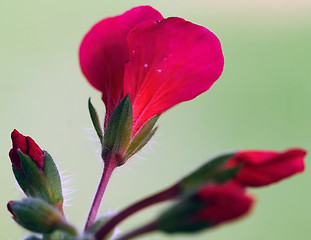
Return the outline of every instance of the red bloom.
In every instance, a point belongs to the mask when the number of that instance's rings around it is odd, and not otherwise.
[[[104,19],[93,26],[83,39],[79,50],[81,70],[91,84],[102,93],[102,98],[106,106],[105,127],[113,111],[120,101],[129,93],[133,108],[133,135],[152,117],[161,113],[181,102],[189,100],[209,89],[222,73],[223,67],[223,57],[220,43],[216,36],[207,29],[179,18],[170,18],[164,19],[159,12],[148,6],[140,6],[132,9],[119,16]]]
[[[193,220],[200,221],[205,221],[209,222],[214,225],[238,218],[239,217],[246,214],[251,208],[254,202],[253,198],[245,194],[245,189],[240,186],[233,184],[226,184],[221,186],[217,185],[206,185],[200,189],[197,195],[198,200],[206,205],[197,213],[192,217]]]
[[[17,151],[19,150],[26,155],[27,155],[42,169],[43,169],[44,159],[44,153],[31,137],[27,136],[26,137],[18,132],[15,128],[11,134],[11,136],[13,147],[10,151],[9,156],[13,165],[14,166],[19,169],[21,169],[20,163],[20,159],[19,155]]]
[[[243,166],[236,176],[236,180],[243,185],[255,187],[262,186],[277,182],[283,179],[291,176],[304,170],[304,158],[306,154],[306,151],[302,149],[291,149],[284,152],[264,151],[243,151],[239,152],[228,162],[228,166],[233,166],[241,164],[239,165]]]

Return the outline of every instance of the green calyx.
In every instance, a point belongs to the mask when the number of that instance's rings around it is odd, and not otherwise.
[[[207,221],[197,220],[192,217],[204,207],[204,203],[196,201],[192,201],[188,199],[183,199],[177,203],[160,215],[157,221],[158,230],[171,234],[176,233],[191,233],[205,229],[211,225],[211,223]]]
[[[76,231],[71,225],[67,223],[62,214],[59,210],[45,201],[41,199],[37,198],[30,198],[32,197],[18,201],[8,202],[8,207],[9,211],[13,214],[13,219],[22,226],[27,229],[34,232],[46,234],[49,234],[57,230],[76,235]]]
[[[235,153],[227,153],[229,154],[224,154],[216,157],[210,160],[184,178],[179,182],[179,186],[181,191],[185,192],[193,188],[196,188],[200,186],[209,182],[212,183],[223,183],[233,178],[237,173],[240,169],[240,167],[231,167],[225,168],[224,165],[233,157]]]
[[[103,147],[102,156],[104,160],[109,159],[112,155],[116,160],[117,166],[121,166],[131,157],[144,147],[153,136],[157,129],[158,128],[154,127],[160,115],[155,116],[148,120],[138,131],[132,138],[133,119],[132,112],[133,111],[132,106],[129,95],[127,95],[119,104],[116,108],[111,117],[106,128],[103,139]],[[94,120],[92,120],[95,129],[102,129],[98,125],[98,118],[93,116]],[[101,134],[100,130],[96,130],[97,133],[100,139]]]
[[[60,177],[56,166],[51,156],[44,150],[44,165],[43,169],[39,168],[38,166],[30,157],[19,151],[19,153],[21,164],[21,169],[17,169],[17,168],[13,166],[13,171],[18,183],[26,195],[26,196],[30,197],[39,198],[57,207],[62,212],[62,207],[63,199],[61,183]]]
[[[131,139],[133,121],[132,112],[132,105],[128,94],[119,104],[114,111],[110,119],[106,128],[104,136],[102,158],[103,156],[104,162],[109,156],[113,155],[116,157],[117,165],[122,165],[122,160],[125,153],[127,149]]]

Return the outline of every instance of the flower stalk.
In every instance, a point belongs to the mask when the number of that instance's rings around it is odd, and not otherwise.
[[[92,203],[88,216],[85,226],[85,230],[88,230],[92,225],[95,222],[99,207],[105,192],[107,186],[113,171],[117,165],[116,160],[112,157],[110,157],[109,161],[105,161],[105,165],[100,182],[99,183],[97,190]]]
[[[126,208],[116,215],[109,220],[95,235],[95,239],[98,240],[104,239],[114,228],[115,227],[124,220],[133,214],[147,207],[149,207],[155,204],[169,200],[173,199],[180,194],[180,190],[178,185],[177,184],[168,188],[153,195],[143,199],[137,202]]]

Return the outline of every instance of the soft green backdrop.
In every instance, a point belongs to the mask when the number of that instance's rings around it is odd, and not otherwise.
[[[193,101],[181,104],[163,115],[158,123],[159,129],[151,144],[140,154],[115,172],[109,186],[100,213],[117,210],[141,197],[167,186],[209,157],[221,152],[234,149],[268,149],[283,150],[290,147],[299,146],[311,151],[311,109],[310,104],[311,82],[311,45],[311,4],[309,0],[263,0],[259,1],[241,0],[193,0],[115,1],[93,0],[86,1],[68,0],[47,1],[43,0],[0,0],[0,120],[0,191],[0,239],[21,239],[27,233],[12,221],[5,205],[8,200],[19,200],[22,196],[13,178],[8,152],[11,147],[10,132],[15,128],[24,134],[30,135],[45,149],[53,155],[67,182],[68,204],[65,210],[68,216],[78,227],[82,228],[103,166],[99,158],[99,147],[88,116],[87,100],[90,96],[103,117],[104,111],[99,94],[87,84],[79,70],[77,51],[82,37],[95,22],[105,17],[119,14],[137,5],[150,4],[166,16],[178,16],[207,27],[219,37],[222,43],[225,59],[225,67],[223,75],[211,89]],[[154,240],[167,239],[224,240],[229,239],[250,240],[274,240],[311,239],[311,198],[310,155],[306,160],[307,169],[305,173],[274,186],[252,191],[257,196],[257,204],[252,213],[241,221],[193,236],[176,236],[171,238],[162,234],[155,234],[141,238]],[[152,218],[160,209],[154,208],[147,212],[136,216],[121,226],[126,230]]]

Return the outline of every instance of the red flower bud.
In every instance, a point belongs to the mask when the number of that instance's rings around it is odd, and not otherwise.
[[[13,165],[14,166],[19,169],[21,169],[20,160],[19,153],[18,155],[18,150],[19,150],[23,153],[28,156],[42,169],[43,169],[44,159],[44,153],[31,137],[22,135],[15,128],[11,134],[11,136],[13,147],[9,152],[9,156]]]
[[[126,95],[130,94],[130,99],[133,106],[133,125],[132,132],[133,136],[148,120],[181,102],[190,100],[209,89],[222,73],[224,61],[219,40],[212,32],[205,28],[176,17],[164,19],[158,11],[148,6],[140,6],[132,9],[121,15],[104,19],[93,26],[83,39],[79,51],[80,63],[82,71],[91,85],[102,92],[102,98],[106,106],[105,126],[106,126],[115,108]]]
[[[227,221],[236,219],[248,213],[254,202],[253,198],[245,193],[245,188],[238,184],[237,184],[231,182],[224,185],[206,184],[190,195],[186,198],[183,199],[161,215],[157,222],[157,228],[162,231],[170,233],[191,232],[199,231],[222,223]]]
[[[291,176],[304,170],[304,158],[306,154],[305,150],[296,148],[298,149],[290,149],[284,152],[266,151],[242,151],[237,153],[227,164],[227,166],[234,166],[241,165],[241,169],[235,178],[239,183],[248,186],[257,187],[271,184],[279,181],[283,179]]]
[[[229,183],[221,186],[213,185],[207,185],[201,188],[197,194],[197,197],[199,201],[204,203],[205,205],[198,213],[192,216],[192,220],[201,221],[205,220],[209,222],[214,225],[227,221],[235,219],[247,213],[250,209],[254,202],[253,198],[245,194],[245,189],[240,186],[236,185],[232,183]]]

